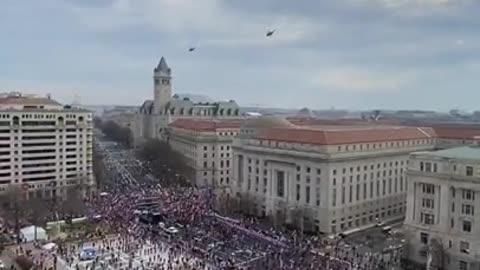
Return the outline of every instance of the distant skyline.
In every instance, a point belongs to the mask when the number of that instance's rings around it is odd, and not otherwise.
[[[239,1],[213,0],[2,0],[0,6],[0,91],[19,91],[44,95],[48,93],[61,102],[71,102],[80,95],[82,104],[96,104],[139,105],[153,96],[152,73],[161,56],[165,56],[174,76],[174,92],[204,95],[221,100],[235,99],[242,106],[260,105],[266,107],[328,109],[332,107],[352,110],[375,109],[417,109],[445,111],[455,108],[470,111],[479,110],[480,37],[476,34],[480,28],[480,2],[475,0],[295,0],[245,0]],[[276,33],[270,38],[264,36],[269,29],[277,29]],[[187,51],[191,47],[197,47],[194,52]]]

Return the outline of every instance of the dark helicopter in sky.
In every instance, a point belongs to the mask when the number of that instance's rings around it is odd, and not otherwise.
[[[266,34],[266,37],[270,37],[274,34],[276,30],[274,29],[269,30]]]
[[[191,47],[187,50],[190,52],[196,51],[195,50],[196,48],[195,47]]]

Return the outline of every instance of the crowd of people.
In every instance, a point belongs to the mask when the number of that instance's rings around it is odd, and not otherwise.
[[[136,158],[133,152],[112,143],[104,143],[99,147],[105,157],[106,165],[111,181],[103,187],[103,191],[87,201],[91,217],[101,217],[102,222],[112,230],[121,235],[168,245],[179,258],[197,258],[203,265],[196,264],[193,269],[206,269],[210,267],[217,269],[278,269],[282,270],[319,269],[378,269],[385,263],[375,256],[363,257],[355,253],[347,254],[341,258],[330,257],[317,251],[320,243],[318,238],[276,231],[272,229],[266,230],[257,225],[254,219],[232,219],[218,216],[211,207],[214,196],[212,190],[173,186],[164,187],[149,172],[149,168]],[[154,214],[160,218],[162,225],[142,222],[142,215]],[[149,208],[141,208],[148,197]],[[172,269],[170,264],[165,269]]]
[[[275,230],[261,225],[255,217],[224,217],[217,214],[213,208],[215,197],[213,190],[207,188],[199,189],[189,186],[165,186],[157,178],[152,175],[147,163],[138,160],[134,152],[111,142],[98,140],[97,148],[102,154],[108,181],[102,184],[101,191],[86,198],[84,202],[87,208],[87,218],[98,224],[102,232],[107,232],[110,236],[99,239],[81,242],[60,244],[56,252],[66,269],[78,270],[89,269],[116,269],[183,270],[226,269],[304,270],[313,269],[337,270],[376,269],[390,269],[399,258],[387,261],[377,254],[364,254],[354,249],[346,249],[340,245],[336,246],[332,255],[321,253],[322,241],[319,237],[303,235],[297,232]],[[83,263],[81,250],[86,246],[90,245],[97,250],[95,259]]]

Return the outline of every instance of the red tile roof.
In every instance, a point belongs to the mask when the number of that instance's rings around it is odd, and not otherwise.
[[[203,132],[211,132],[215,131],[219,129],[239,129],[243,121],[241,120],[225,120],[203,119],[177,119],[169,125],[170,127]]]
[[[307,129],[303,128],[291,129],[272,129],[261,132],[255,137],[258,139],[280,141],[296,143],[322,145],[328,145],[347,144],[401,140],[420,139],[428,139],[436,137],[435,131],[431,128],[403,127],[389,127],[367,128],[352,127],[351,129]]]
[[[479,137],[480,135],[480,127],[476,126],[463,126],[459,125],[455,126],[449,126],[446,125],[442,126],[434,126],[433,128],[437,134],[439,138],[450,139],[469,139],[471,140],[476,138],[474,137]]]
[[[370,120],[358,119],[325,119],[309,117],[288,117],[287,120],[296,125],[301,126],[329,125],[370,125],[374,126],[381,125],[400,125],[401,123],[400,121],[393,119],[381,119],[374,121]]]

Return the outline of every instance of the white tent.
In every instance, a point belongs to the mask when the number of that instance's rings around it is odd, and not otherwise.
[[[42,246],[42,249],[50,251],[54,249],[56,246],[56,244],[51,242],[49,243],[48,243]]]
[[[20,231],[20,235],[22,239],[24,242],[28,242],[35,241],[35,229],[36,231],[36,240],[47,240],[47,235],[46,230],[40,227],[32,225],[21,229]]]

